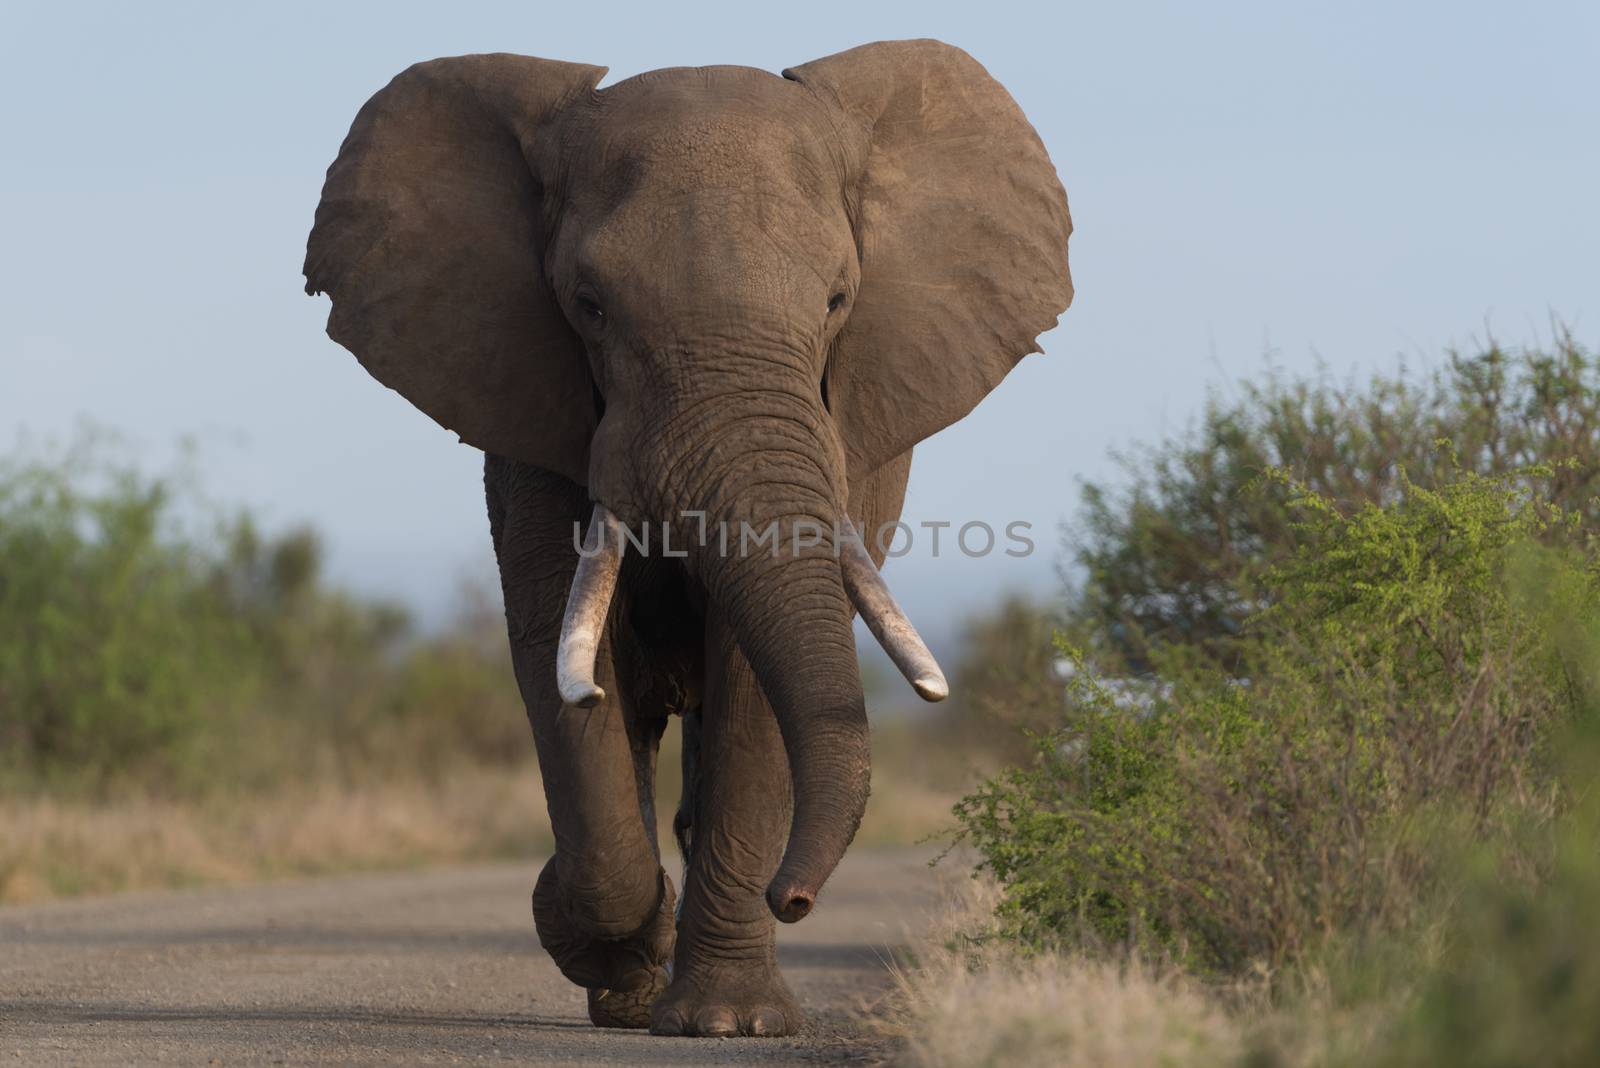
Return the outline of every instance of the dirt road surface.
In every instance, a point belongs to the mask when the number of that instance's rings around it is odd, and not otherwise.
[[[672,1039],[590,1027],[581,991],[564,981],[536,942],[528,904],[537,864],[303,880],[245,887],[154,893],[0,909],[0,1065],[122,1065],[155,1064],[236,1065],[521,1063],[547,1065],[851,1064],[881,1062],[893,1049],[859,1018],[887,989],[889,955],[930,907],[937,892],[923,854],[851,854],[830,882],[813,917],[780,931],[781,964],[810,1018],[803,1033],[791,1039]]]

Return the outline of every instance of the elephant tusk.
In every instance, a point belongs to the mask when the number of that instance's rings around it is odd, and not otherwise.
[[[935,659],[892,595],[848,517],[841,521],[839,545],[843,581],[849,598],[883,648],[919,695],[926,701],[937,702],[949,696],[948,684]]]
[[[558,689],[564,704],[590,709],[604,699],[606,691],[594,680],[598,648],[616,586],[624,552],[622,524],[604,505],[597,502],[594,507],[563,618],[556,665]]]

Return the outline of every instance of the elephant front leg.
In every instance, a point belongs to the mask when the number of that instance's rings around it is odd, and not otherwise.
[[[611,677],[601,678],[609,697],[593,710],[560,707],[548,715],[534,714],[536,740],[557,850],[540,875],[531,901],[539,940],[566,977],[587,990],[590,1020],[598,1026],[641,1028],[649,1025],[651,1004],[667,986],[666,966],[674,946],[675,889],[659,863],[654,828],[647,825],[638,790],[641,761],[654,760],[654,745],[629,733],[649,727],[626,720]]]
[[[588,496],[581,488],[548,472],[490,455],[486,460],[485,479],[492,533],[501,571],[514,666],[533,730],[556,848],[537,880],[532,903],[539,939],[567,978],[588,990],[591,1020],[600,1026],[647,1027],[650,1004],[665,987],[674,938],[674,891],[660,864],[653,823],[643,803],[660,721],[640,722],[617,681],[610,635],[601,643],[596,668],[608,696],[592,710],[563,706],[556,685],[555,657],[561,614],[577,563],[571,524],[585,514]]]
[[[672,982],[652,1008],[650,1027],[657,1034],[716,1036],[793,1034],[803,1019],[798,1002],[778,972],[774,921],[764,893],[779,864],[787,835],[791,810],[789,771],[780,732],[755,678],[731,634],[713,615],[708,622],[708,657],[696,783],[686,785],[693,797],[684,890]]]

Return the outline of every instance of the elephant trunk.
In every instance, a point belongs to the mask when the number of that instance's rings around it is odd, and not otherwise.
[[[715,539],[718,556],[697,561],[728,615],[779,722],[794,784],[794,811],[788,850],[766,893],[769,907],[780,920],[794,922],[809,914],[819,890],[850,843],[864,813],[870,782],[869,734],[844,593],[924,697],[935,701],[947,693],[942,674],[889,592],[846,517],[841,517],[837,563],[825,552],[800,553],[796,538],[775,538],[776,546],[755,559],[745,553],[743,524],[733,540]],[[605,697],[594,676],[595,654],[625,550],[621,522],[604,504],[595,505],[565,613],[557,659],[558,684],[565,703],[587,709]],[[805,516],[786,516],[761,528],[789,533],[815,521]]]
[[[782,738],[794,795],[788,846],[767,891],[768,906],[779,919],[792,923],[806,915],[854,836],[865,810],[870,782],[870,742],[849,601],[831,536],[847,499],[843,449],[813,380],[799,371],[792,379],[758,392],[744,389],[684,399],[646,439],[663,447],[635,449],[628,465],[634,482],[615,496],[632,499],[638,513],[674,522],[688,555],[684,562],[734,636],[773,711]],[[746,356],[754,373],[768,374],[784,354],[765,351]],[[782,783],[774,783],[771,805],[783,805]],[[683,518],[683,511],[701,512],[704,523]]]
[[[864,813],[870,786],[870,740],[849,608],[837,562],[826,547],[814,555],[719,560],[708,569],[708,586],[728,618],[773,710],[782,736],[793,786],[793,809],[787,849],[766,893],[769,909],[783,922],[794,922],[809,914],[817,895],[851,843]]]

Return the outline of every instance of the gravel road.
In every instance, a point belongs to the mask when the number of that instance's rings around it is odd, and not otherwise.
[[[879,1062],[893,1050],[857,1020],[885,990],[890,947],[902,941],[932,903],[936,890],[922,854],[851,853],[829,884],[814,916],[780,932],[780,956],[788,979],[808,1012],[807,1029],[793,1039],[671,1039],[592,1028],[579,990],[563,980],[535,941],[528,902],[537,864],[301,880],[236,888],[150,893],[0,909],[0,1065],[450,1064],[488,1062],[570,1065],[826,1064]]]

